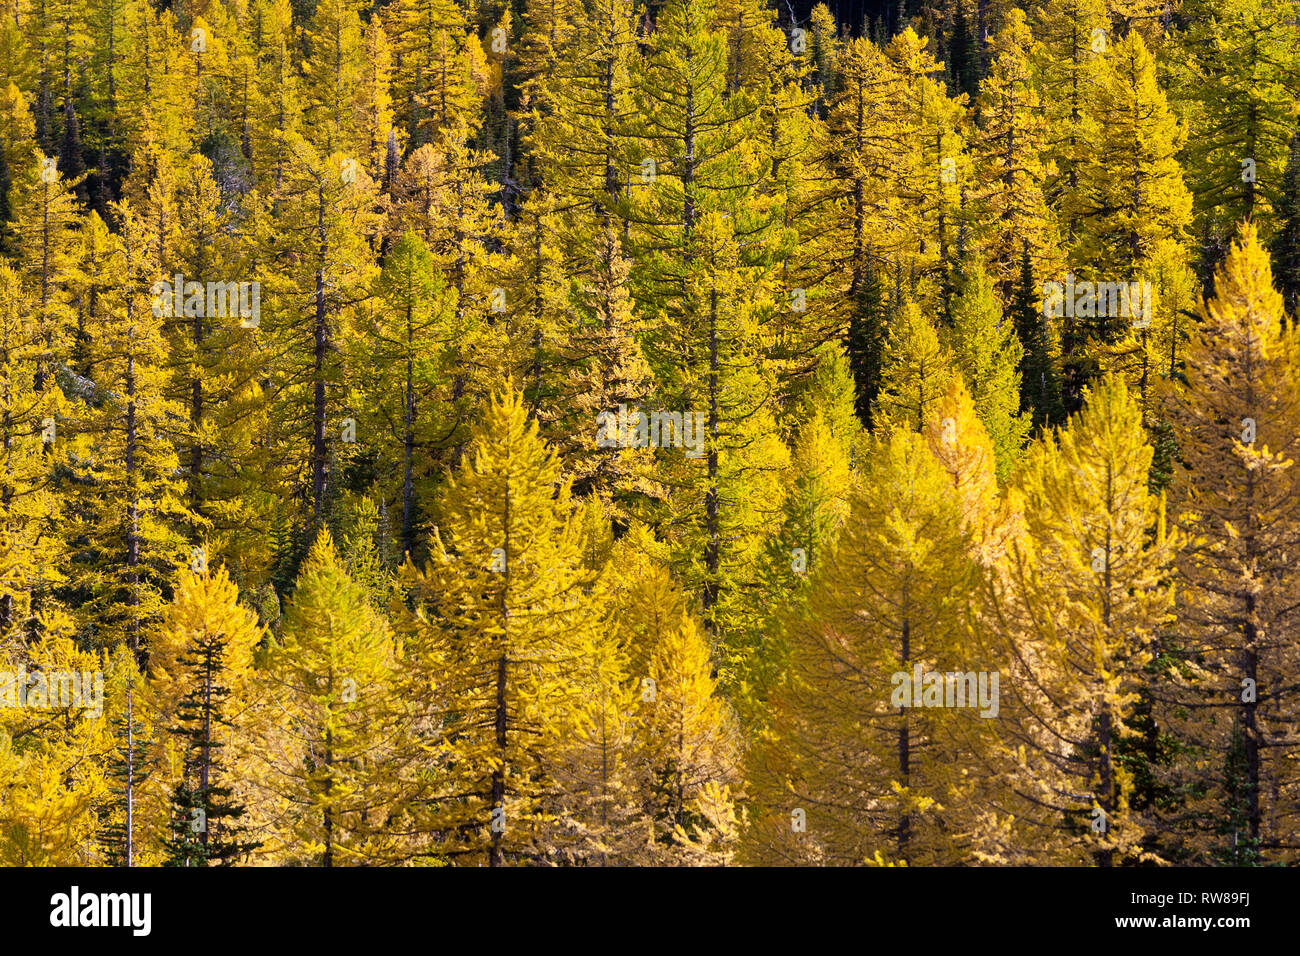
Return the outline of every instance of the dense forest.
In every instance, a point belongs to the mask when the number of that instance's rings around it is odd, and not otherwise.
[[[1300,2],[1288,0],[927,0],[835,7],[724,0],[0,0],[0,864],[23,866],[384,865],[1283,865],[1300,863],[1300,137]]]

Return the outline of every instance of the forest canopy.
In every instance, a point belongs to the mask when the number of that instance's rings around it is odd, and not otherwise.
[[[0,866],[387,865],[1267,865],[1300,863],[1300,4],[1293,0],[903,0],[884,9],[723,0],[0,0]]]

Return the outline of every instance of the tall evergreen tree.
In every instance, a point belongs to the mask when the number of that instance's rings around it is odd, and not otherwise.
[[[1283,700],[1296,679],[1295,614],[1289,595],[1294,572],[1288,556],[1300,531],[1299,503],[1291,461],[1300,435],[1300,401],[1295,370],[1300,359],[1293,331],[1284,329],[1281,297],[1273,288],[1268,258],[1253,226],[1246,224],[1216,277],[1215,293],[1200,309],[1201,324],[1187,349],[1187,388],[1171,391],[1168,408],[1182,463],[1173,491],[1177,517],[1190,541],[1181,559],[1180,616],[1188,637],[1180,659],[1188,675],[1175,700],[1191,708],[1181,728],[1202,762],[1213,761],[1226,770],[1217,782],[1202,781],[1192,808],[1220,826],[1197,828],[1196,849],[1238,865],[1291,859],[1296,820],[1285,809],[1298,783],[1286,754],[1295,732],[1294,713]]]
[[[1271,244],[1275,282],[1283,297],[1284,306],[1294,322],[1300,313],[1300,129],[1292,133],[1289,156],[1277,204],[1279,227],[1274,234]]]
[[[910,681],[916,669],[992,669],[976,666],[963,595],[976,586],[978,575],[950,482],[921,435],[900,428],[873,441],[845,529],[834,553],[823,562],[809,601],[809,613],[791,624],[791,674],[778,699],[771,777],[763,778],[764,804],[775,817],[774,828],[753,831],[761,846],[753,851],[760,860],[783,844],[764,844],[782,830],[805,827],[798,858],[806,862],[851,863],[881,859],[912,864],[958,862],[964,831],[974,820],[963,808],[961,767],[973,756],[949,750],[956,722],[981,719],[961,710],[911,709],[911,700],[898,705],[899,673]]]
[[[1004,321],[1002,309],[993,289],[992,278],[977,260],[969,267],[963,286],[952,307],[952,327],[947,337],[954,364],[964,378],[980,418],[993,444],[999,477],[1007,476],[1015,463],[1031,424],[1029,418],[1020,413],[1020,366],[1025,352],[1011,322]]]
[[[520,393],[508,391],[493,398],[483,421],[476,426],[463,464],[445,488],[438,505],[439,523],[427,569],[406,568],[411,599],[424,609],[409,619],[410,642],[423,663],[442,676],[430,719],[441,729],[423,744],[446,773],[430,786],[434,796],[419,825],[437,837],[440,854],[453,860],[494,866],[547,859],[546,794],[564,742],[555,736],[572,723],[584,689],[574,678],[595,665],[591,658],[601,620],[590,588],[594,573],[583,565],[583,537],[555,456],[538,437],[537,422],[529,420]]]
[[[1159,631],[1170,621],[1173,595],[1168,579],[1177,543],[1164,533],[1163,502],[1147,488],[1152,451],[1142,428],[1140,407],[1119,381],[1106,377],[1088,393],[1085,408],[1064,428],[1034,444],[1017,485],[1024,501],[1025,533],[1012,549],[1008,575],[989,577],[993,625],[1003,643],[1010,700],[1004,702],[1005,785],[1013,795],[1012,812],[1035,832],[1042,858],[1107,866],[1150,859],[1145,840],[1156,821],[1133,807],[1134,769],[1119,756],[1120,742],[1135,734],[1135,711]]]
[[[325,867],[371,863],[389,858],[391,838],[385,827],[392,820],[402,760],[410,751],[400,745],[405,726],[394,692],[395,649],[390,627],[343,565],[328,528],[321,529],[307,554],[286,612],[281,638],[268,649],[267,671],[278,707],[292,716],[286,725],[281,716],[262,729],[262,785],[270,798],[276,841],[267,848],[289,861],[312,862]]]
[[[247,836],[241,823],[246,807],[234,791],[238,772],[225,757],[228,744],[237,729],[232,714],[248,674],[252,652],[261,635],[255,615],[239,604],[236,589],[224,570],[185,570],[179,575],[173,599],[165,609],[155,635],[150,667],[163,699],[163,712],[179,745],[181,762],[172,793],[168,833],[163,842],[168,866],[229,865],[246,856],[260,844]]]

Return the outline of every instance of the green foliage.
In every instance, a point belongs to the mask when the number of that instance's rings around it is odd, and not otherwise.
[[[527,865],[1297,863],[1296,638],[1291,565],[1300,540],[1296,313],[1300,287],[1300,67],[1296,0],[1072,0],[906,3],[860,25],[759,0],[397,0],[9,1],[0,20],[0,652],[7,667],[105,669],[105,706],[0,707],[0,864]],[[892,702],[892,679],[912,666],[1001,676],[999,716]],[[1054,297],[1053,287],[1138,289],[1138,309]]]

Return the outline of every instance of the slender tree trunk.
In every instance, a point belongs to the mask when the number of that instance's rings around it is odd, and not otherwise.
[[[403,458],[402,524],[402,545],[404,554],[411,554],[415,544],[415,509],[413,479],[415,400],[413,378],[413,305],[408,301],[406,309],[407,331]]]
[[[215,650],[210,640],[204,652],[203,716],[199,774],[199,792],[201,796],[203,817],[199,837],[201,845],[206,849],[209,842],[209,829],[207,814],[211,804],[209,790],[211,762],[212,706],[212,690],[215,667]]]
[[[507,702],[509,634],[509,587],[512,557],[510,553],[511,513],[510,489],[507,485],[504,503],[503,539],[504,565],[500,604],[502,623],[501,649],[496,668],[494,726],[496,746],[500,759],[491,779],[491,807],[493,816],[489,854],[489,865],[495,867],[504,865],[503,841],[504,837],[504,809],[505,787],[503,762],[506,756],[508,720]],[[497,814],[500,814],[501,826],[497,825]]]
[[[313,513],[318,521],[323,515],[327,488],[326,397],[325,368],[329,343],[325,288],[325,265],[327,253],[327,241],[325,227],[325,199],[323,185],[318,190],[318,204],[319,264],[315,275],[314,394],[312,463],[313,481]]]
[[[707,486],[705,496],[706,531],[707,537],[705,558],[707,575],[703,592],[705,622],[710,634],[716,637],[718,630],[716,611],[721,586],[720,575],[720,552],[721,542],[718,487],[719,465],[718,445],[720,426],[719,401],[718,397],[720,364],[717,308],[718,307],[716,287],[711,291],[710,314],[710,359],[708,383],[709,399],[708,425],[709,445],[707,456]],[[692,414],[688,408],[683,414]]]
[[[1243,743],[1245,752],[1247,783],[1247,809],[1248,835],[1253,850],[1258,852],[1261,829],[1261,811],[1260,800],[1261,766],[1260,737],[1257,718],[1257,702],[1253,699],[1242,704]],[[1245,644],[1242,657],[1244,677],[1251,680],[1251,686],[1257,687],[1259,658],[1257,645],[1258,631],[1253,619],[1257,607],[1253,593],[1246,596],[1246,620],[1244,630]]]
[[[1109,702],[1103,700],[1097,722],[1098,775],[1099,789],[1098,803],[1102,811],[1103,836],[1109,833],[1117,803],[1116,798],[1112,748],[1114,743],[1113,718]],[[1110,634],[1112,618],[1111,596],[1112,592],[1112,567],[1114,548],[1111,531],[1108,525],[1106,533],[1102,626],[1105,633]],[[1113,514],[1117,507],[1114,497],[1114,473],[1112,468],[1107,467],[1106,505],[1108,513]],[[1113,863],[1113,849],[1101,848],[1095,852],[1094,857],[1098,867],[1110,868]]]
[[[324,840],[325,845],[322,860],[322,867],[333,867],[333,840],[335,825],[333,808],[327,799],[332,795],[333,737],[332,727],[327,727],[324,758],[324,764],[327,769],[325,792],[327,803],[323,814]]]
[[[900,783],[905,789],[910,787],[910,739],[909,716],[907,708],[900,709],[900,725],[898,733],[897,753]],[[904,810],[900,815],[897,833],[897,850],[900,861],[906,860],[910,849],[911,829],[910,813]],[[902,628],[900,667],[906,672],[910,673],[911,650],[910,619],[904,616]],[[912,695],[914,704],[918,689],[913,686]],[[903,600],[906,605],[906,595]]]
[[[1112,823],[1112,815],[1115,808],[1112,754],[1113,739],[1112,717],[1109,705],[1103,704],[1097,722],[1098,767],[1099,787],[1099,805],[1103,814],[1103,834],[1108,833]],[[1113,863],[1113,850],[1106,848],[1095,851],[1094,858],[1098,867],[1109,868]]]
[[[139,609],[140,565],[139,506],[137,460],[138,432],[135,371],[135,356],[130,354],[127,361],[126,392],[128,397],[126,427],[125,468],[125,478],[128,502],[126,548],[126,562],[130,584],[130,592],[127,598],[127,604],[131,611],[129,627],[131,649],[137,660],[141,659]],[[134,327],[128,333],[128,342],[134,341]]]
[[[126,726],[127,732],[125,792],[126,806],[124,861],[127,868],[134,867],[134,842],[133,835],[134,813],[134,780],[135,759],[133,689],[133,681],[128,680],[126,691]]]
[[[2,359],[3,367],[6,371],[3,388],[3,412],[0,416],[0,427],[3,431],[2,440],[6,473],[0,489],[0,505],[3,509],[4,529],[9,531],[9,526],[14,488],[12,478],[12,433],[13,429],[12,408],[13,398],[12,383],[7,371],[10,366],[9,340],[6,332]],[[5,593],[0,599],[0,635],[7,635],[13,624],[14,611],[12,594]]]
[[[190,420],[194,435],[194,442],[191,451],[190,469],[191,489],[191,507],[197,518],[202,512],[202,476],[204,457],[202,434],[204,410],[204,395],[202,371],[202,347],[204,331],[202,310],[197,310],[192,322],[191,334],[194,353],[195,372],[191,380]],[[207,269],[201,268],[202,275],[195,280],[203,283]]]

